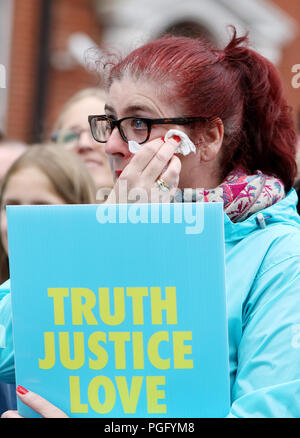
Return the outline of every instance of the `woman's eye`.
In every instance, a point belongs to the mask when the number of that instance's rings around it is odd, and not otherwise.
[[[62,137],[62,141],[63,143],[67,143],[78,139],[79,135],[77,132],[69,132],[65,134]]]
[[[133,119],[132,122],[132,127],[135,129],[140,130],[147,129],[147,125],[143,120],[139,119]]]

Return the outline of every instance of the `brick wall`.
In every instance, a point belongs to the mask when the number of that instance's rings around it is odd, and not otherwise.
[[[15,0],[11,48],[10,81],[10,87],[8,93],[7,137],[22,140],[28,139],[31,133],[32,121],[32,105],[35,98],[36,67],[37,63],[39,34],[40,2],[35,0]]]
[[[38,68],[41,33],[40,26],[43,0],[15,0],[12,43],[11,53],[12,53],[10,80],[10,88],[8,96],[8,116],[7,137],[16,139],[31,142],[38,123],[35,112],[38,82]],[[52,0],[49,35],[50,41],[46,89],[45,117],[41,127],[45,133],[45,138],[48,138],[49,134],[63,104],[70,96],[83,87],[96,85],[97,79],[94,75],[90,74],[82,67],[77,65],[74,69],[63,71],[52,67],[50,60],[51,55],[54,51],[66,49],[68,38],[73,32],[83,32],[87,34],[97,43],[101,43],[101,28],[95,13],[92,0]]]

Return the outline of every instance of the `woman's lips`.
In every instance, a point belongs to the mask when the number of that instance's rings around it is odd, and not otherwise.
[[[118,179],[123,171],[124,170],[115,170],[115,179]]]
[[[101,162],[97,160],[87,159],[84,160],[87,167],[91,168],[98,167],[102,165],[102,162]]]

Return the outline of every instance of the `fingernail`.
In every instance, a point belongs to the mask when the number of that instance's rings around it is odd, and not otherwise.
[[[179,136],[175,135],[174,134],[173,139],[179,143],[181,140],[181,138]]]
[[[18,385],[16,389],[16,390],[19,394],[24,395],[29,392],[27,391],[29,390],[27,390],[23,387],[20,385]]]
[[[164,143],[165,142],[165,138],[163,137],[161,137],[161,139]]]

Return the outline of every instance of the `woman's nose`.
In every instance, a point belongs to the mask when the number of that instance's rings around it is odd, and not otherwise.
[[[92,149],[96,147],[97,147],[98,144],[97,143],[93,138],[89,130],[85,130],[81,132],[76,145],[76,148],[80,150],[88,149]]]
[[[122,138],[118,130],[119,129],[114,129],[105,145],[105,152],[109,155],[114,155],[121,156],[127,159],[132,155],[129,150],[128,145]]]

